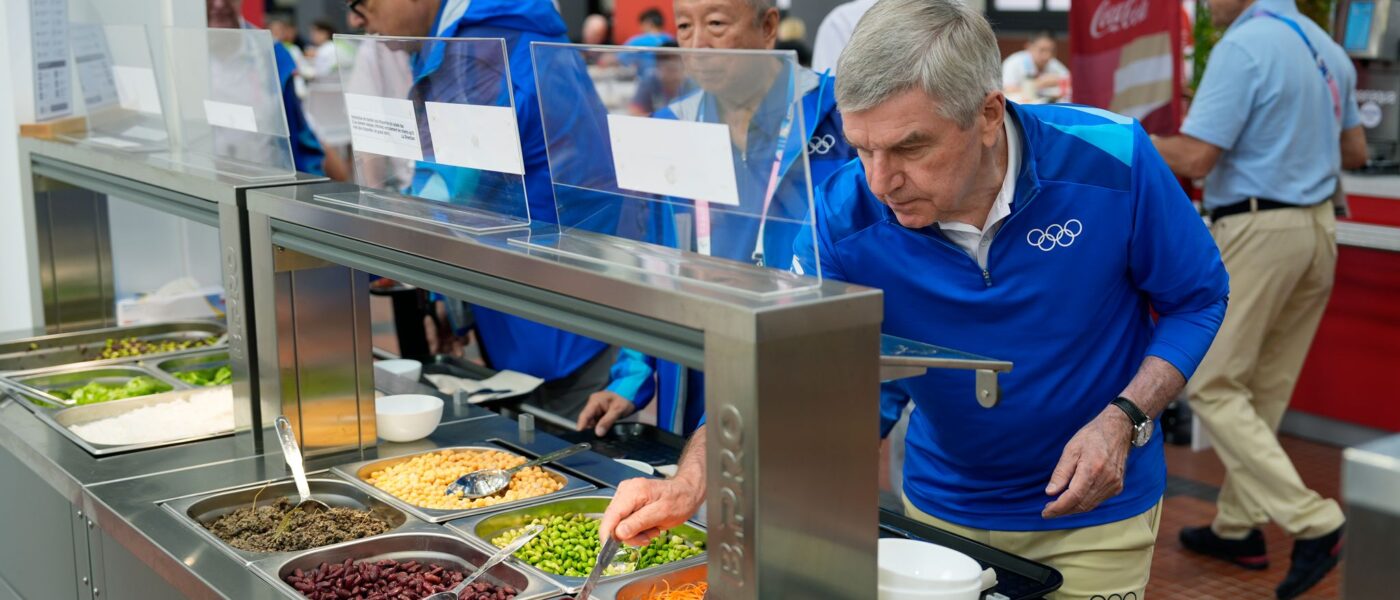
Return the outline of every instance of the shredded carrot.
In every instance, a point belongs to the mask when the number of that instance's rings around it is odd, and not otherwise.
[[[708,589],[708,584],[704,582],[690,583],[672,589],[667,581],[667,588],[662,591],[657,591],[654,587],[647,600],[704,600]]]

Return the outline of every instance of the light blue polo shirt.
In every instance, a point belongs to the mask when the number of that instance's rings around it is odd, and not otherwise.
[[[1356,71],[1344,51],[1329,35],[1297,10],[1293,0],[1258,0],[1233,23],[1211,53],[1203,78],[1181,132],[1225,150],[1206,180],[1205,206],[1210,209],[1239,202],[1252,196],[1302,205],[1318,203],[1333,195],[1340,163],[1340,132],[1360,124],[1355,99]],[[1336,121],[1332,94],[1302,38],[1283,21],[1260,13],[1266,10],[1294,21],[1302,28],[1336,80],[1342,103],[1342,123]]]

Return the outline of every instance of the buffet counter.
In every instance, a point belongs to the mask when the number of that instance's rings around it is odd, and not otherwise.
[[[287,478],[287,468],[280,452],[250,454],[233,437],[229,437],[96,459],[39,419],[12,396],[0,401],[0,471],[13,485],[0,502],[0,538],[36,540],[39,544],[6,544],[0,552],[0,572],[19,598],[56,598],[51,583],[67,579],[66,573],[77,573],[76,581],[92,583],[78,598],[229,598],[248,599],[296,597],[260,577],[256,572],[162,504],[168,501]],[[385,443],[374,449],[309,459],[306,468],[314,479],[337,465],[495,440],[534,454],[545,454],[569,444],[544,433],[522,436],[516,423],[476,407],[464,407],[453,422],[445,422],[427,439],[405,444]],[[560,466],[599,487],[613,486],[638,473],[596,453],[586,453],[563,460]],[[86,539],[78,551],[64,556],[69,534]],[[449,534],[446,526],[418,523],[423,531]],[[265,447],[278,447],[270,432]]]
[[[1400,371],[1394,369],[1394,356],[1400,356],[1400,305],[1393,300],[1400,294],[1400,175],[1345,175],[1343,181],[1351,216],[1337,225],[1338,257],[1335,283],[1332,295],[1301,375],[1291,407],[1295,411],[1372,430],[1400,432],[1400,403],[1376,400],[1395,397],[1393,390],[1400,389]],[[1348,445],[1361,439],[1340,438],[1322,421],[1293,419],[1285,427],[1291,431]]]

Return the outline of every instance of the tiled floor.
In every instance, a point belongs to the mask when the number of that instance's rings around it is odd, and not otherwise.
[[[1173,479],[1165,505],[1147,597],[1153,600],[1200,600],[1209,599],[1232,600],[1271,599],[1275,597],[1273,590],[1287,570],[1292,541],[1275,525],[1265,527],[1271,566],[1265,571],[1247,571],[1220,561],[1185,552],[1177,540],[1177,533],[1182,527],[1209,523],[1215,512],[1214,503],[1210,499],[1223,480],[1224,469],[1213,451],[1193,452],[1186,447],[1167,446],[1168,473]],[[1306,483],[1325,497],[1339,498],[1341,452],[1338,448],[1286,437],[1283,444]],[[1316,600],[1340,598],[1340,566],[1301,599]]]

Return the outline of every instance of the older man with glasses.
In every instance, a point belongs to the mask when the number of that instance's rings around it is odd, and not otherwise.
[[[861,158],[842,167],[819,187],[812,220],[823,276],[884,290],[884,333],[1012,360],[1017,369],[1001,378],[1002,403],[986,410],[976,403],[972,373],[935,370],[899,385],[914,403],[905,470],[906,513],[921,521],[1059,569],[1066,580],[1054,599],[1144,598],[1167,478],[1161,436],[1152,425],[1166,404],[1178,394],[1209,348],[1225,310],[1229,280],[1205,226],[1142,128],[1128,117],[1082,106],[1018,106],[1003,97],[999,45],[985,17],[958,0],[880,0],[862,19],[840,61],[836,92],[847,138]],[[602,533],[636,543],[689,517],[705,496],[704,437],[697,434],[676,478],[662,482],[623,483],[602,522]],[[808,244],[794,247],[801,270],[814,273],[818,262]],[[877,402],[874,388],[862,401]]]

